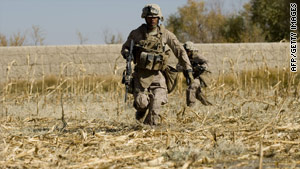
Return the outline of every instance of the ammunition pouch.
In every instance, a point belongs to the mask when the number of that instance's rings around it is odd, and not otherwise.
[[[137,67],[146,69],[151,70],[163,70],[164,66],[164,59],[163,55],[156,54],[152,53],[142,52],[140,54],[139,60],[137,62]]]
[[[167,45],[166,44],[162,42],[162,36],[161,29],[158,34],[153,36],[149,36],[145,35],[145,39],[139,41],[135,44],[134,51],[134,55],[135,63],[137,67],[143,69],[159,71],[160,70],[164,70],[167,66],[167,60],[169,56],[170,49],[167,49]]]

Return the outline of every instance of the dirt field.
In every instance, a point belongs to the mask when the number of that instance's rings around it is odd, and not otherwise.
[[[212,82],[205,91],[208,98],[214,106],[203,106],[200,102],[193,108],[185,108],[185,100],[184,85],[179,87],[175,92],[169,95],[169,103],[163,107],[161,114],[163,118],[162,125],[154,127],[142,125],[135,121],[131,96],[128,100],[130,104],[124,105],[124,92],[122,86],[118,83],[114,91],[84,92],[84,88],[79,88],[70,92],[59,92],[58,87],[45,93],[44,95],[28,91],[17,95],[7,88],[3,91],[1,104],[2,110],[0,123],[0,168],[260,168],[296,168],[300,167],[300,109],[299,84],[289,88],[280,88],[278,83],[265,89],[256,84],[244,89],[223,83],[216,83]],[[67,127],[62,129],[63,124],[61,120],[63,111]]]

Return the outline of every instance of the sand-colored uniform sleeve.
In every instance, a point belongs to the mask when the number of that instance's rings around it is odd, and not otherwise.
[[[165,36],[166,44],[170,47],[174,54],[178,59],[179,60],[179,64],[186,70],[188,69],[192,69],[189,59],[183,47],[180,43],[177,38],[174,34],[167,30],[165,30]]]
[[[131,32],[128,37],[125,43],[122,45],[121,54],[124,56],[126,52],[128,52],[130,47],[131,39],[133,39],[134,35],[134,31],[131,31]]]
[[[193,55],[193,60],[201,64],[204,64],[208,62],[208,60],[203,56],[201,56],[197,51],[197,53]]]
[[[134,43],[136,43],[143,39],[143,34],[142,32],[146,30],[144,30],[145,28],[145,24],[142,24],[141,26],[136,29],[131,31],[126,41],[123,45],[121,50],[121,54],[124,56],[125,53],[128,52],[129,52],[131,40],[134,40]]]
[[[207,70],[208,68],[208,60],[204,57],[202,56],[198,53],[197,53],[193,55],[193,57],[192,61],[201,64],[199,65],[203,65]]]

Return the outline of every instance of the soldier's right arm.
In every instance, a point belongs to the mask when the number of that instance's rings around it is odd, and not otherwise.
[[[127,56],[128,58],[129,53],[130,43],[133,38],[133,32],[132,30],[128,37],[126,41],[122,46],[121,53],[124,59],[126,59]]]

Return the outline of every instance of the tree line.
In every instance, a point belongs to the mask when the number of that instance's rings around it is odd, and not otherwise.
[[[40,46],[45,45],[46,33],[40,26],[36,25],[32,25],[31,29],[23,33],[20,32],[14,33],[10,36],[5,35],[0,32],[0,46],[24,46],[29,45]],[[104,38],[104,42],[107,44],[119,44],[124,42],[123,38],[121,34],[122,33],[114,34],[109,30],[104,30],[103,32]],[[83,44],[87,43],[89,39],[79,31],[76,31],[76,34],[78,41],[79,44]]]
[[[216,3],[209,4],[202,0],[187,0],[187,3],[181,7],[179,7],[177,12],[168,16],[165,23],[165,26],[178,37],[179,41],[184,42],[189,40],[198,43],[230,43],[253,42],[273,42],[288,41],[290,32],[290,3],[296,3],[300,5],[299,0],[250,0],[248,3],[244,4],[242,10],[228,14],[224,14],[222,7],[218,0],[212,1]],[[28,45],[28,39],[27,34],[18,32],[9,37],[8,37],[0,33],[0,46],[19,46]],[[29,45],[44,45],[45,33],[39,26],[33,25],[30,32],[31,42]],[[112,33],[108,30],[103,31],[105,44],[110,44],[123,43],[124,39],[121,33],[115,34]],[[76,34],[80,44],[85,44],[88,40],[88,38],[78,31]],[[299,12],[298,11],[297,22],[299,26],[300,21]],[[297,34],[299,34],[299,29],[298,27]]]
[[[172,14],[167,18],[166,27],[176,35],[181,42],[189,40],[198,43],[224,43],[247,42],[272,42],[287,41],[289,38],[290,28],[289,30],[290,22],[290,3],[296,3],[300,5],[299,0],[251,0],[243,6],[243,9],[235,13],[223,14],[220,4],[216,3],[209,9],[204,1],[188,0],[186,4],[178,9],[177,13]],[[299,24],[299,12],[297,19]],[[298,33],[299,35],[299,28]]]
[[[24,33],[18,32],[9,37],[5,35],[0,32],[0,46],[21,46],[28,45],[29,42],[28,41],[30,38],[30,45],[36,45],[34,46],[40,45],[44,45],[45,35],[45,33],[40,26],[36,25],[32,25],[31,30]]]

